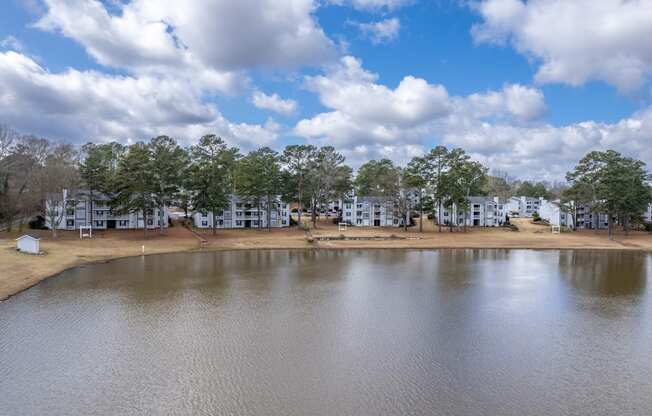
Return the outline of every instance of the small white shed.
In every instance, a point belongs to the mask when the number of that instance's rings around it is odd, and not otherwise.
[[[40,238],[32,235],[27,234],[20,237],[16,239],[17,249],[18,251],[31,254],[40,254]]]

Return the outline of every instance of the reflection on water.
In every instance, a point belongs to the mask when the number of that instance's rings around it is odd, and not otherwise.
[[[652,298],[646,290],[652,271],[651,256],[634,253],[573,251],[480,250],[408,251],[404,250],[276,251],[177,254],[128,259],[70,270],[0,304],[0,415],[139,415],[143,414],[370,415],[436,414],[449,415],[652,414]]]

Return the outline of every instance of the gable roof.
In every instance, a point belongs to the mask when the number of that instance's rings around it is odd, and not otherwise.
[[[30,238],[35,240],[39,240],[41,239],[37,236],[30,234],[26,234],[20,237],[16,238],[16,241],[26,238]]]

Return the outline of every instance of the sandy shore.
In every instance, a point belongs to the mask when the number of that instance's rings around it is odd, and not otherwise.
[[[618,232],[613,240],[608,240],[605,232],[596,233],[591,231],[557,234],[551,234],[549,227],[534,225],[527,220],[518,220],[520,231],[516,232],[500,229],[468,229],[466,233],[459,230],[451,233],[445,228],[440,234],[430,222],[424,226],[424,233],[418,233],[418,225],[405,232],[401,229],[353,228],[340,232],[336,226],[323,222],[312,232],[312,236],[372,236],[387,237],[394,235],[408,238],[399,240],[353,240],[308,242],[305,233],[297,228],[271,230],[220,230],[214,237],[210,231],[199,231],[199,237],[181,226],[172,227],[161,234],[157,231],[150,231],[148,239],[143,239],[143,231],[114,231],[96,232],[93,239],[79,240],[77,232],[59,232],[59,239],[53,240],[48,231],[35,231],[42,237],[41,248],[46,254],[35,256],[15,252],[15,240],[19,233],[0,233],[0,301],[64,270],[78,265],[124,257],[141,255],[144,244],[146,254],[153,254],[185,251],[290,248],[310,249],[315,248],[416,248],[420,249],[441,248],[517,248],[540,249],[604,249],[652,251],[652,235],[636,231],[628,236]]]

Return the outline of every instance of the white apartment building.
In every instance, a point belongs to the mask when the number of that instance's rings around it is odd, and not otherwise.
[[[257,204],[237,196],[230,196],[229,206],[226,209],[216,213],[215,218],[215,228],[267,228],[267,205],[265,201],[260,204],[260,210]],[[278,195],[273,202],[270,217],[270,228],[288,227],[290,224],[290,208],[288,203],[283,202]],[[194,226],[197,228],[213,228],[213,223],[214,213],[209,211],[196,211],[193,215]]]
[[[647,223],[648,222],[652,223],[652,204],[649,204],[646,212],[644,215],[644,219]]]
[[[109,207],[109,196],[102,194],[94,193],[92,205],[87,190],[68,191],[63,189],[62,202],[58,210],[65,210],[59,221],[54,227],[59,230],[76,230],[80,227],[91,226],[94,230],[115,229],[143,229],[145,225],[144,217],[142,212],[132,212],[124,214],[117,214]],[[147,211],[147,229],[153,229],[160,228],[160,212],[157,208]],[[167,228],[169,219],[168,208],[163,207],[163,226]],[[50,229],[54,226],[50,222],[50,218],[46,218],[46,226]]]
[[[396,203],[392,198],[368,196],[362,197],[353,196],[355,197],[341,201],[342,222],[355,226],[380,227],[400,227],[404,225],[406,219],[401,216]],[[407,218],[410,218],[410,213],[408,212]]]
[[[569,212],[565,212],[561,209],[559,200],[553,201],[542,200],[538,213],[542,219],[546,220],[552,226],[561,226],[573,229],[575,226],[573,219],[573,215]]]
[[[539,213],[542,204],[545,199],[541,197],[537,197],[515,196],[516,197],[511,197],[507,204],[508,208],[507,215],[512,215],[520,217],[531,218],[535,212]]]
[[[450,208],[443,207],[440,217],[436,206],[435,211],[435,220],[439,221],[441,217],[442,225],[465,226],[465,222],[467,226],[496,227],[501,226],[506,223],[508,206],[498,197],[472,196],[469,200],[468,212],[466,213],[455,204]]]

